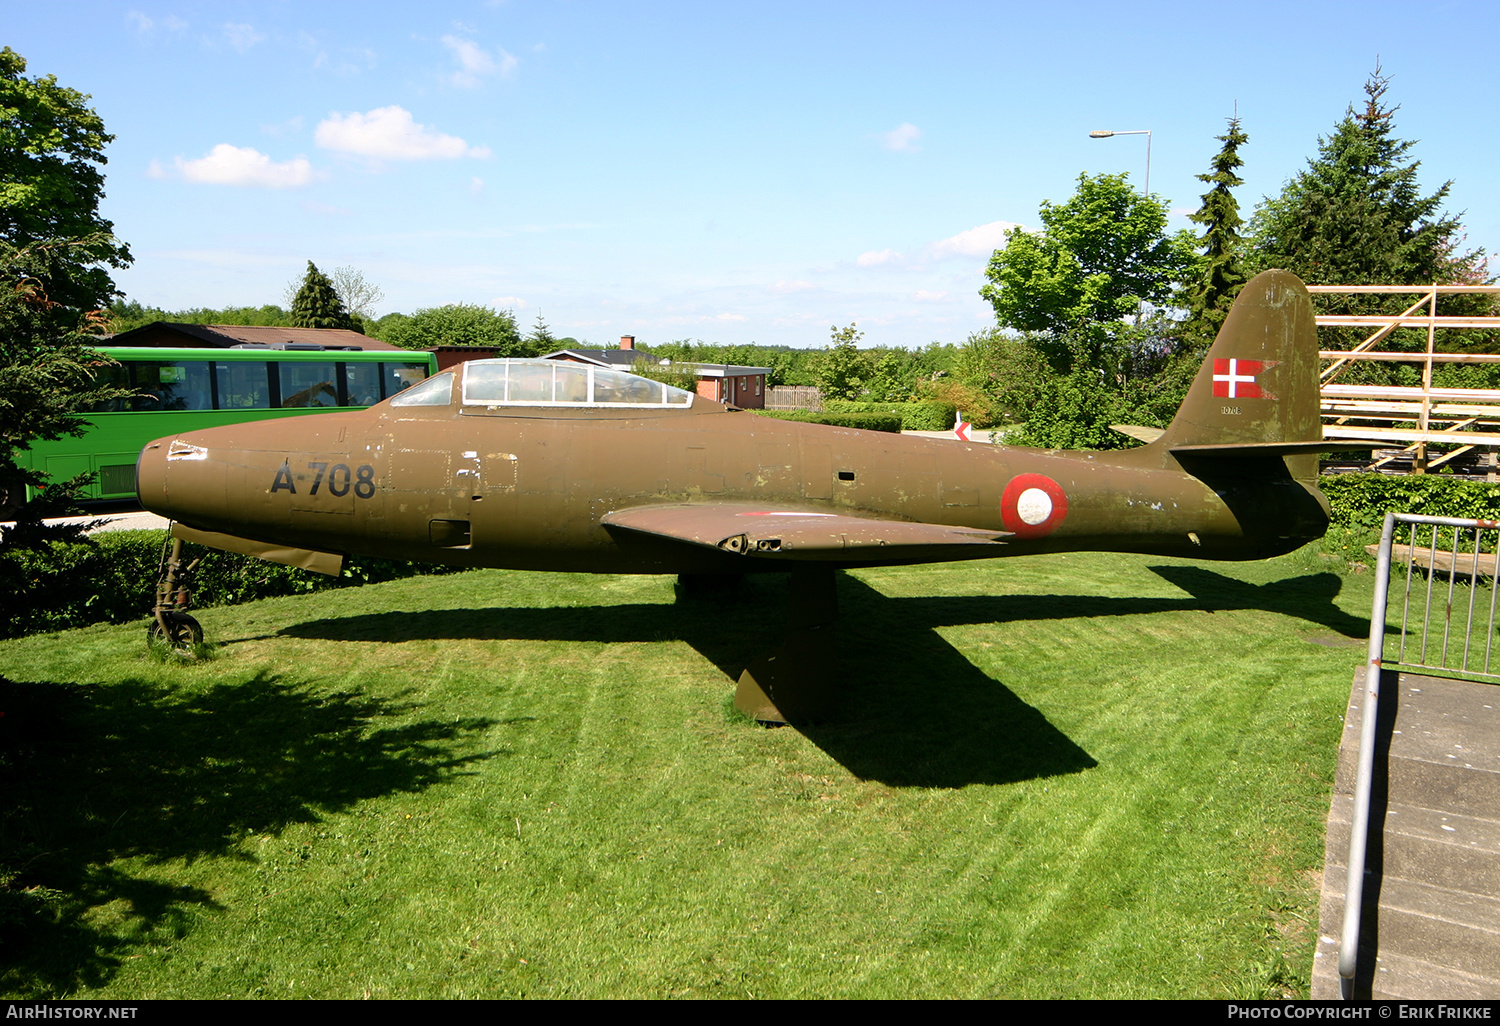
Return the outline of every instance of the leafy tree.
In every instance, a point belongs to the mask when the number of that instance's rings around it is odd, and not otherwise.
[[[213,324],[251,326],[292,326],[289,312],[278,305],[269,304],[258,307],[195,308],[184,310],[170,311],[144,306],[136,300],[115,302],[108,310],[112,331],[123,332],[158,321],[189,324]]]
[[[352,266],[346,265],[335,269],[329,279],[334,291],[348,313],[366,322],[374,318],[374,307],[384,299],[384,292],[380,287],[368,281],[361,272]]]
[[[868,375],[867,362],[856,346],[863,335],[852,322],[848,327],[840,329],[836,325],[831,327],[831,344],[824,355],[817,372],[816,383],[824,399],[855,399],[860,395]]]
[[[1165,202],[1136,192],[1124,174],[1091,176],[1079,175],[1077,193],[1062,205],[1043,201],[1039,214],[1044,230],[1039,235],[1017,228],[1006,233],[1006,247],[994,252],[979,294],[993,305],[999,325],[1017,330],[1045,332],[1059,337],[1085,324],[1106,324],[1137,314],[1142,303],[1162,305],[1171,301],[1196,260],[1188,232],[1166,235],[1167,211]]]
[[[1350,106],[1330,137],[1319,139],[1319,153],[1302,172],[1287,182],[1280,196],[1262,203],[1252,222],[1258,268],[1279,267],[1291,270],[1309,284],[1416,284],[1453,282],[1482,259],[1482,251],[1458,254],[1462,231],[1458,219],[1441,211],[1452,181],[1423,196],[1417,180],[1420,163],[1408,158],[1415,141],[1397,139],[1394,134],[1395,108],[1384,104],[1389,81],[1378,65],[1364,86],[1366,98],[1362,111]]]
[[[1212,161],[1212,171],[1196,177],[1211,187],[1202,197],[1202,206],[1189,218],[1205,229],[1198,242],[1202,257],[1196,281],[1187,288],[1185,298],[1189,316],[1182,329],[1189,355],[1200,355],[1211,344],[1241,287],[1248,279],[1243,253],[1245,241],[1239,232],[1244,223],[1232,190],[1244,183],[1235,171],[1244,164],[1237,151],[1249,138],[1241,129],[1238,117],[1231,117],[1225,135],[1217,137],[1224,145]]]
[[[310,260],[302,285],[292,303],[290,320],[293,326],[307,328],[360,330],[362,325],[357,326],[355,319],[351,317],[330,281]]]
[[[401,347],[414,349],[438,346],[471,346],[492,348],[499,357],[523,357],[530,353],[517,327],[512,311],[497,311],[485,306],[469,304],[453,304],[440,307],[423,309],[386,327],[386,319],[382,319],[382,340]]]
[[[112,224],[99,216],[97,207],[103,195],[103,148],[113,139],[83,93],[57,85],[55,77],[25,78],[26,60],[7,47],[0,51],[0,239],[10,246],[8,261],[26,253],[32,262],[47,258],[45,289],[51,315],[65,310],[84,311],[105,308],[117,293],[106,267],[124,268],[132,259],[127,247],[114,238]]]
[[[908,402],[915,396],[917,369],[908,352],[886,349],[880,351],[866,385],[864,397],[869,401],[880,402]]]

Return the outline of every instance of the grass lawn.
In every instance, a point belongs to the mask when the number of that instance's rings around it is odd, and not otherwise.
[[[1258,997],[1308,993],[1325,819],[1344,705],[1367,627],[1371,575],[1338,576],[1306,553],[1257,564],[1200,564],[1150,557],[1073,554],[852,573],[840,577],[844,703],[837,721],[804,730],[759,728],[732,712],[732,672],[777,640],[786,587],[779,577],[752,581],[737,601],[675,603],[672,579],[474,571],[201,611],[213,657],[192,665],[152,660],[140,626],[98,627],[0,642],[0,760],[0,877],[0,992],[12,997],[165,998],[244,997]]]

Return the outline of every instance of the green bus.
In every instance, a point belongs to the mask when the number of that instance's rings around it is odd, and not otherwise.
[[[21,464],[46,474],[53,481],[65,481],[83,473],[94,473],[95,481],[80,493],[82,499],[114,501],[135,499],[135,465],[141,449],[153,439],[185,431],[255,420],[362,408],[381,401],[437,372],[435,355],[419,352],[367,351],[288,343],[283,346],[248,345],[209,349],[97,347],[111,362],[97,367],[98,382],[131,389],[133,396],[102,405],[88,413],[90,426],[83,436],[33,442],[18,454]]]

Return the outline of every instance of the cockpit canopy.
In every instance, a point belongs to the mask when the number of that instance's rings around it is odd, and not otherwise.
[[[687,408],[693,403],[694,393],[624,371],[575,362],[532,359],[467,360],[461,367],[460,402],[466,406],[504,407],[627,408]],[[389,400],[393,406],[449,405],[451,401],[452,371],[435,376]]]

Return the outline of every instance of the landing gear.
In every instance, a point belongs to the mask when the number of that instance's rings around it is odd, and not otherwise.
[[[148,626],[148,644],[182,658],[190,659],[197,658],[203,641],[203,631],[199,623],[185,611],[191,606],[191,584],[201,558],[184,564],[182,539],[169,539],[163,549],[152,622]]]
[[[148,627],[148,643],[154,647],[161,647],[175,655],[185,658],[196,658],[197,652],[203,641],[203,632],[199,623],[190,615],[174,611],[161,613]]]

